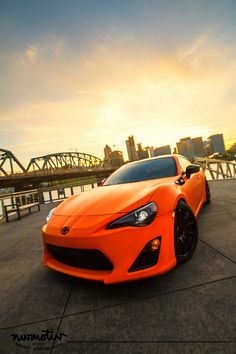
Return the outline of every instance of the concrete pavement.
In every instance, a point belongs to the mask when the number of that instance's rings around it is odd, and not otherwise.
[[[236,234],[236,180],[211,181],[212,203],[202,209],[198,219],[200,239],[194,257],[188,262],[159,277],[147,279],[142,281],[106,286],[100,283],[73,278],[42,267],[42,244],[40,231],[51,205],[43,205],[41,211],[25,217],[20,220],[0,225],[0,336],[0,353],[153,353],[236,353],[236,347]],[[37,341],[31,339],[30,334],[40,336]],[[17,338],[23,334],[29,335],[25,340]]]

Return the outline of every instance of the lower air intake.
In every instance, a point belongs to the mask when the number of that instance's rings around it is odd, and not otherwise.
[[[88,249],[84,249],[68,248],[47,244],[47,248],[53,258],[58,261],[64,264],[78,268],[92,270],[109,271],[113,269],[113,266],[109,259],[99,250]]]

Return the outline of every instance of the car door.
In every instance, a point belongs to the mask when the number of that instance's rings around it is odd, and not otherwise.
[[[185,196],[187,204],[191,207],[195,214],[197,210],[202,199],[202,183],[203,185],[202,177],[203,179],[202,174],[200,171],[191,175],[188,179],[185,174],[186,169],[191,163],[190,161],[183,157],[179,157],[179,161],[182,173],[183,173],[183,178],[185,183],[182,186],[182,191]]]

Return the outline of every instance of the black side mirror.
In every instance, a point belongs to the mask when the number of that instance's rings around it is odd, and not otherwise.
[[[195,164],[193,164],[189,165],[186,169],[186,177],[189,178],[190,178],[191,174],[195,173],[200,171],[200,166]]]

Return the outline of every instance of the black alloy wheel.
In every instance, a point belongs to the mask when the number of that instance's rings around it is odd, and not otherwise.
[[[175,210],[174,231],[174,236],[175,254],[178,264],[188,261],[192,256],[196,248],[198,240],[198,229],[196,219],[191,209],[184,201],[180,201],[177,206]]]
[[[206,199],[205,204],[209,204],[211,201],[211,194],[208,181],[205,179],[205,183],[206,195]]]

